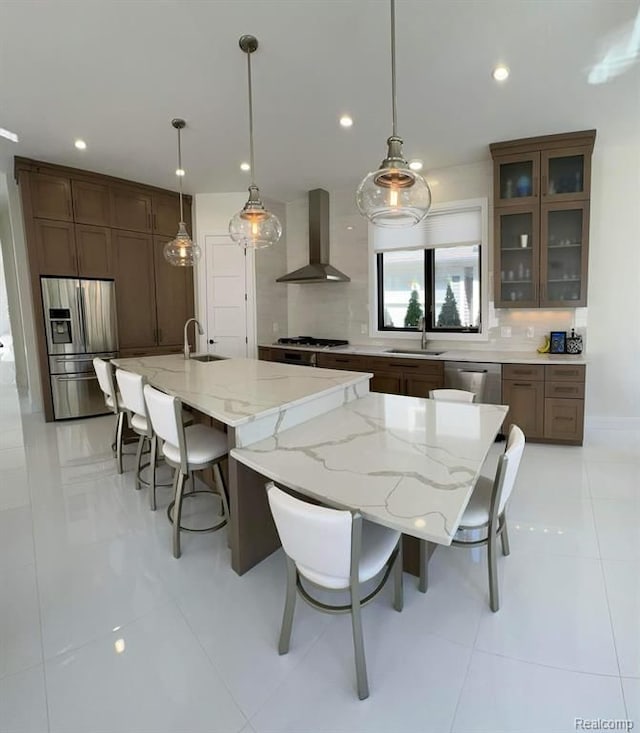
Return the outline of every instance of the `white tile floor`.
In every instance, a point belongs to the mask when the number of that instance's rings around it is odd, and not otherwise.
[[[391,610],[388,593],[364,610],[364,624],[371,697],[360,703],[355,694],[349,618],[318,615],[299,602],[290,655],[279,657],[276,650],[284,590],[284,565],[279,552],[239,579],[229,568],[226,530],[212,535],[184,535],[182,560],[172,559],[165,512],[169,490],[160,490],[160,510],[150,513],[145,492],[135,492],[131,470],[118,477],[109,449],[113,420],[107,417],[73,423],[45,424],[39,416],[22,415],[13,388],[1,387],[0,402],[0,733],[272,733],[341,732],[437,733],[562,732],[574,730],[574,718],[640,718],[640,432],[592,431],[583,448],[528,445],[510,512],[512,555],[500,560],[502,609],[493,615],[488,608],[484,552],[440,548],[432,559],[429,592],[421,596],[407,575],[405,608],[401,616]]]

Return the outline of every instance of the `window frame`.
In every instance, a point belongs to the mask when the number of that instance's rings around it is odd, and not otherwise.
[[[490,249],[488,222],[488,199],[485,197],[448,202],[432,206],[429,216],[436,214],[440,215],[453,214],[465,211],[477,211],[480,215],[480,242],[460,242],[460,246],[475,244],[480,245],[480,322],[478,330],[440,329],[431,330],[427,327],[427,332],[432,340],[472,342],[470,341],[489,341],[490,301],[490,273],[489,269]],[[422,332],[412,328],[398,328],[380,327],[381,322],[379,313],[381,305],[379,295],[382,282],[377,265],[379,252],[374,249],[373,225],[369,224],[369,322],[368,327],[369,337],[384,340],[420,340]],[[431,288],[432,271],[425,283]],[[436,249],[427,247],[408,247],[404,249]],[[452,241],[451,246],[457,244]]]
[[[435,324],[434,302],[435,298],[435,252],[437,248],[426,248],[422,249],[424,260],[423,266],[424,270],[425,296],[430,296],[425,298],[424,309],[427,322],[426,332],[432,334],[476,334],[481,333],[482,325],[482,316],[483,270],[482,265],[483,259],[482,244],[478,242],[479,251],[478,256],[479,285],[480,293],[480,322],[478,327],[461,326],[461,327],[438,328]],[[381,295],[384,289],[384,252],[375,252],[376,262],[377,284],[376,294],[377,298],[377,331],[384,333],[414,333],[418,329],[411,327],[393,327],[384,325],[384,312],[385,308],[384,299]],[[462,246],[477,246],[475,245],[458,245]]]

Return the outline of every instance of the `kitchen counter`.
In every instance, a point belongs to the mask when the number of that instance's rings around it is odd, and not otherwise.
[[[182,355],[167,355],[135,358],[120,358],[112,360],[116,366],[144,376],[149,384],[167,393],[178,397],[187,405],[235,429],[235,445],[245,445],[287,428],[367,394],[370,373],[315,369],[292,365],[239,358],[234,358],[208,362],[184,359]]]
[[[481,468],[508,410],[507,406],[442,402],[409,397],[371,393],[365,397],[256,444],[232,451],[231,457],[255,473],[335,507],[359,510],[365,518],[418,538],[445,545],[451,543]],[[256,491],[264,490],[264,480],[256,482]]]
[[[499,350],[471,350],[455,349],[445,350],[439,355],[429,355],[405,353],[388,353],[393,346],[358,345],[324,348],[319,347],[272,344],[260,344],[265,348],[291,350],[300,350],[314,352],[325,352],[335,354],[351,354],[367,356],[380,356],[388,358],[421,359],[440,361],[457,361],[499,363],[506,364],[535,364],[550,365],[567,363],[585,365],[587,361],[585,354],[576,355],[562,354],[540,354],[536,352]]]

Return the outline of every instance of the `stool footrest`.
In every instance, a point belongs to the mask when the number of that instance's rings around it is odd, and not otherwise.
[[[180,525],[180,530],[183,531],[195,533],[200,533],[217,531],[227,524],[227,520],[225,516],[222,516],[218,522],[208,527],[197,529]],[[188,498],[201,494],[206,494],[218,497],[222,502],[222,500],[218,492],[208,490],[200,489],[184,494],[182,497],[182,501]],[[175,504],[175,500],[168,505],[167,512],[168,521],[173,525],[174,522],[172,512]]]

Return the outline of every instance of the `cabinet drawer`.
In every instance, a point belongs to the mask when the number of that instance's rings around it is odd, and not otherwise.
[[[317,355],[317,366],[322,368],[350,370],[357,371],[367,371],[367,359],[361,356],[344,354],[330,354],[319,352]]]
[[[545,402],[544,415],[544,439],[566,442],[576,444],[582,444],[583,437],[584,405],[583,400],[569,399],[547,398]]]
[[[271,349],[263,347],[258,347],[258,360],[273,361],[273,354]]]
[[[554,366],[545,366],[545,376],[547,381],[566,381],[585,382],[585,365],[554,365]]]
[[[584,399],[585,387],[584,382],[553,382],[545,381],[545,397],[550,398],[565,398]]]
[[[543,381],[545,375],[544,366],[521,364],[504,364],[502,374],[504,380],[524,380]]]
[[[367,366],[369,370],[393,373],[402,372],[409,374],[418,374],[439,375],[443,374],[444,366],[443,362],[435,361],[424,359],[390,358],[381,357],[369,357]]]

